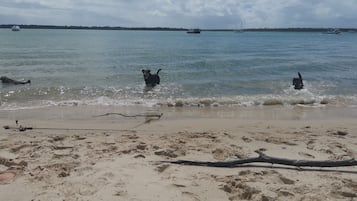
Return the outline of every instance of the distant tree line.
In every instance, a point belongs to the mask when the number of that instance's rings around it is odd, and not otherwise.
[[[335,28],[248,28],[244,29],[206,29],[201,31],[238,31],[257,32],[324,32],[328,31],[332,29],[337,29]],[[342,32],[357,32],[357,28],[337,28]]]
[[[22,25],[20,24],[21,29],[67,29],[86,30],[148,30],[167,31],[184,31],[188,29],[181,28],[177,28],[159,27],[133,27],[107,26],[68,26],[44,25]],[[0,24],[0,28],[9,28],[9,29],[14,25],[12,24],[2,24],[1,26]]]
[[[337,29],[335,28],[263,28],[259,29],[245,29],[245,31],[269,31],[286,32],[324,32],[328,31],[332,29]],[[357,29],[353,28],[336,28],[339,30],[343,32],[357,31]]]

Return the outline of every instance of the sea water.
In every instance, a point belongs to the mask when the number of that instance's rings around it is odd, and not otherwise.
[[[123,106],[127,105],[156,106],[198,106],[203,107],[222,106],[243,107],[273,105],[295,106],[299,105],[316,107],[329,105],[355,107],[357,103],[357,33],[343,33],[338,35],[313,32],[212,32],[205,31],[200,34],[188,34],[182,31],[115,31],[93,30],[70,30],[22,29],[19,33],[0,28],[0,76],[5,76],[18,80],[31,80],[31,85],[12,85],[0,84],[0,110],[43,107],[57,105],[65,106],[80,105],[100,105]],[[152,89],[146,89],[141,69],[150,69],[153,74],[160,68],[161,84]],[[303,75],[304,90],[293,90],[292,81],[299,71]]]

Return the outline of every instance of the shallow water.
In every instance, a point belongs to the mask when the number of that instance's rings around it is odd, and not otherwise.
[[[356,107],[357,103],[357,46],[357,34],[345,33],[338,35],[304,32],[295,33],[275,32],[246,32],[242,33],[226,32],[203,32],[197,35],[191,35],[184,32],[134,31],[57,30],[30,30],[24,29],[19,32],[12,32],[6,29],[0,29],[0,75],[22,80],[32,79],[31,85],[11,86],[0,84],[0,109],[12,109],[41,107],[55,105],[69,106],[76,105],[137,105],[144,106],[167,105],[206,106],[247,106],[276,105],[318,107],[327,105]],[[151,90],[145,90],[141,69],[150,69],[155,73],[160,67],[161,84]],[[297,76],[300,71],[304,79],[305,88],[300,91],[293,90],[292,78]]]

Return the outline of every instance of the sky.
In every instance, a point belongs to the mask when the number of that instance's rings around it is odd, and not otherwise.
[[[255,28],[294,28],[298,27],[321,28],[328,28],[332,27],[345,28],[357,28],[357,0],[0,0],[0,24],[28,24],[51,25],[108,26],[137,27],[160,27],[183,28],[222,29]]]

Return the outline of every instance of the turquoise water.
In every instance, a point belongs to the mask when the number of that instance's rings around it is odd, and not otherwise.
[[[141,105],[146,106],[183,104],[187,106],[216,106],[225,105],[234,106],[287,105],[326,106],[320,102],[335,106],[357,106],[357,33],[345,33],[338,35],[304,32],[295,33],[275,32],[246,32],[242,33],[226,32],[206,32],[191,35],[184,32],[132,31],[59,30],[32,30],[24,29],[18,32],[0,28],[0,75],[20,80],[31,79],[32,85],[12,86],[0,84],[0,109],[14,109],[55,105]],[[149,91],[145,88],[141,69],[150,69],[155,72],[160,68],[161,84]],[[304,78],[305,89],[296,92],[291,85],[292,78],[297,76],[298,70]]]

